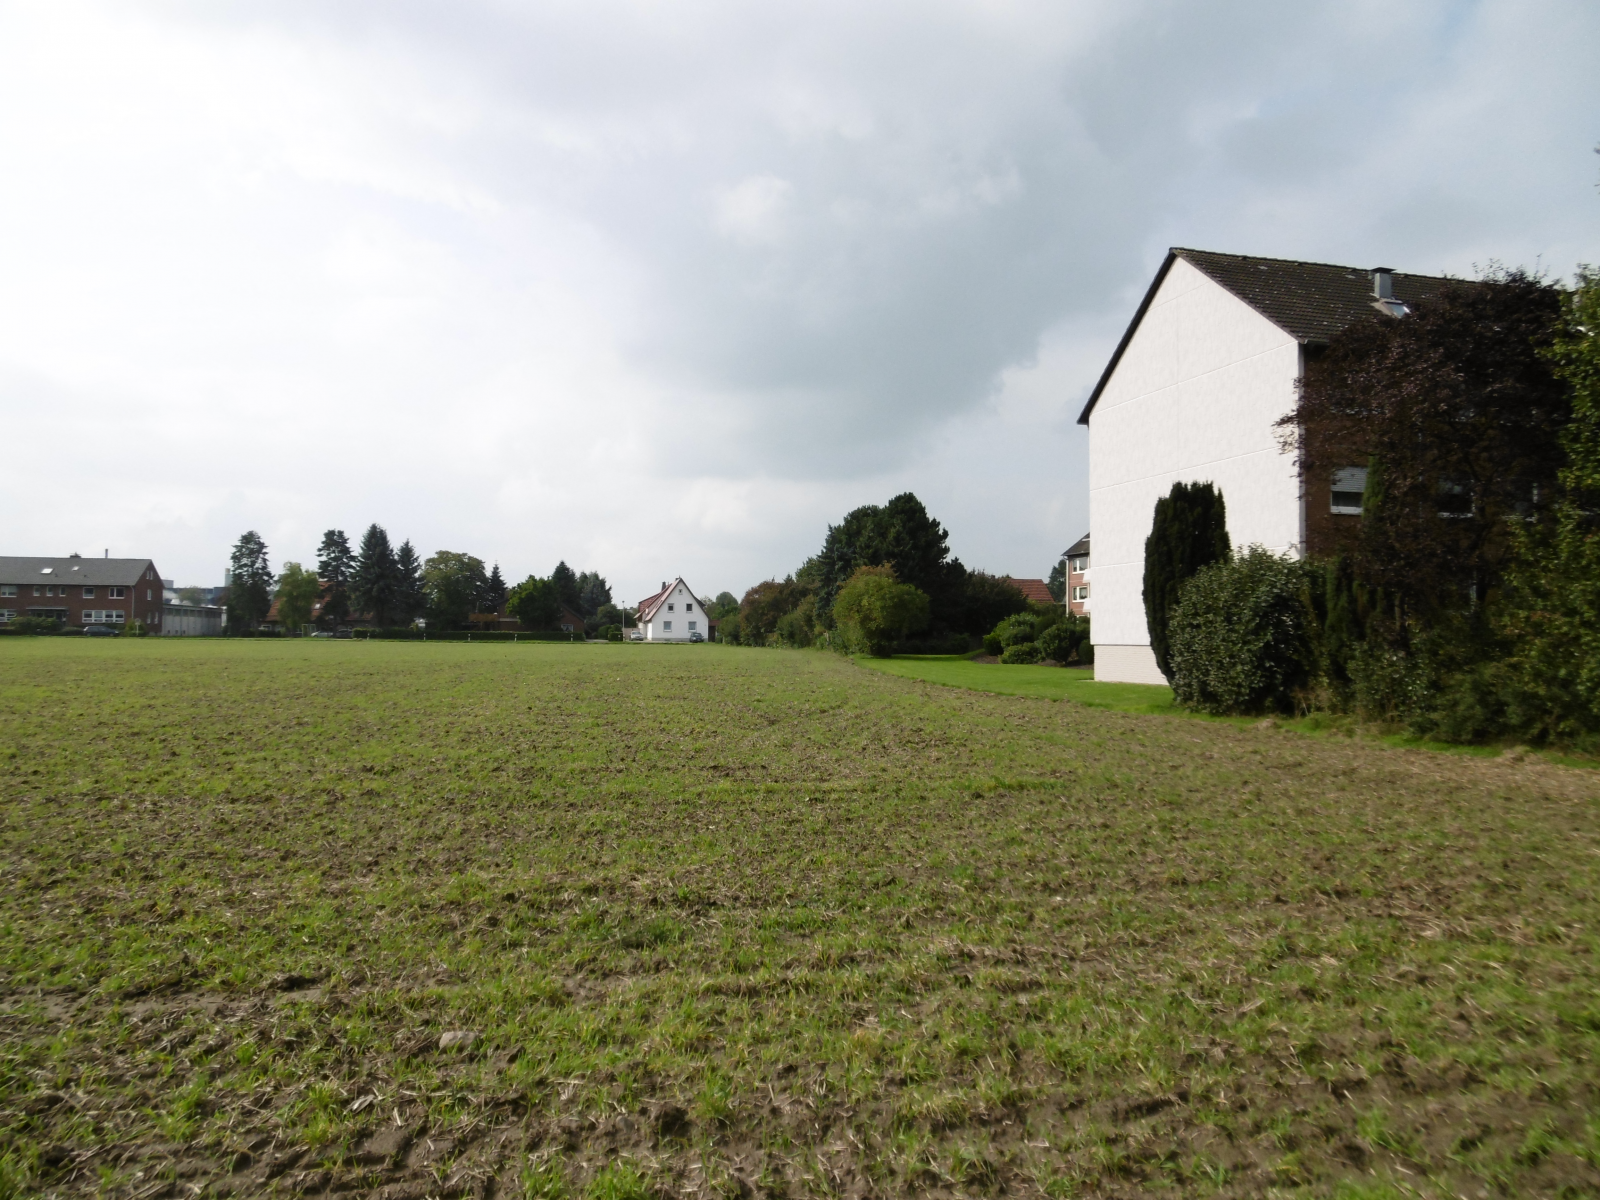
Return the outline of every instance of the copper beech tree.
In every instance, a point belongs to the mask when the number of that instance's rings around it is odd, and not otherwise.
[[[1564,457],[1560,434],[1570,418],[1569,390],[1553,374],[1546,355],[1560,325],[1561,290],[1527,272],[1495,270],[1477,282],[1454,282],[1398,318],[1375,313],[1337,335],[1307,363],[1296,409],[1279,424],[1298,439],[1302,479],[1319,480],[1351,466],[1368,467],[1362,523],[1347,551],[1356,579],[1381,598],[1381,608],[1400,627],[1429,623],[1444,613],[1475,609],[1500,584],[1515,547],[1510,528],[1552,502]]]

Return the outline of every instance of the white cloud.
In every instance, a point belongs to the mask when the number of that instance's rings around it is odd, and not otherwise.
[[[1461,272],[1492,257],[1562,269],[1595,256],[1597,83],[1586,53],[1600,38],[1600,12],[1578,0],[1326,4],[1049,3],[693,4],[373,6],[319,1],[272,9],[72,2],[0,8],[0,465],[14,500],[4,552],[148,552],[170,575],[213,583],[238,532],[259,527],[280,559],[308,560],[323,528],[379,521],[424,549],[469,549],[519,574],[567,561],[606,572],[625,596],[676,573],[732,591],[795,566],[849,507],[917,490],[970,564],[1037,575],[1083,530],[1085,442],[1073,418],[1167,244]]]

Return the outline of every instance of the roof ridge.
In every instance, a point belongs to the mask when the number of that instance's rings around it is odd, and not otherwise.
[[[1192,254],[1254,262],[1274,263],[1294,266],[1317,267],[1366,273],[1375,268],[1311,260],[1299,260],[1260,255],[1241,254],[1232,252],[1207,250],[1191,247],[1174,246],[1169,249],[1171,253],[1182,255]],[[1458,277],[1445,274],[1429,274],[1391,269],[1393,274],[1419,278],[1469,282]]]

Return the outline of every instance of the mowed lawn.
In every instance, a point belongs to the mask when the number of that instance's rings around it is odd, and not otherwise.
[[[1134,1195],[1555,1196],[1600,1191],[1597,774],[1533,760],[1480,759],[931,685],[816,653],[696,647],[6,639],[0,639],[0,1194],[140,1197],[299,1194],[558,1196]]]

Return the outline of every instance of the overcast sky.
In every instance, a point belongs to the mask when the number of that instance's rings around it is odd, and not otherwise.
[[[950,530],[952,548],[970,567],[1037,577],[1087,528],[1086,437],[1075,416],[1169,245],[1467,276],[1492,259],[1568,275],[1578,261],[1600,261],[1600,7],[1591,0],[1460,3],[885,2],[725,3],[91,3],[0,2],[0,468],[7,484],[1,553],[148,556],[180,583],[219,583],[232,541],[252,527],[267,539],[273,564],[312,560],[323,529],[382,523],[394,538],[498,561],[512,581],[566,562],[604,573],[627,602],[678,573],[709,594],[794,570],[847,510],[912,489]]]

